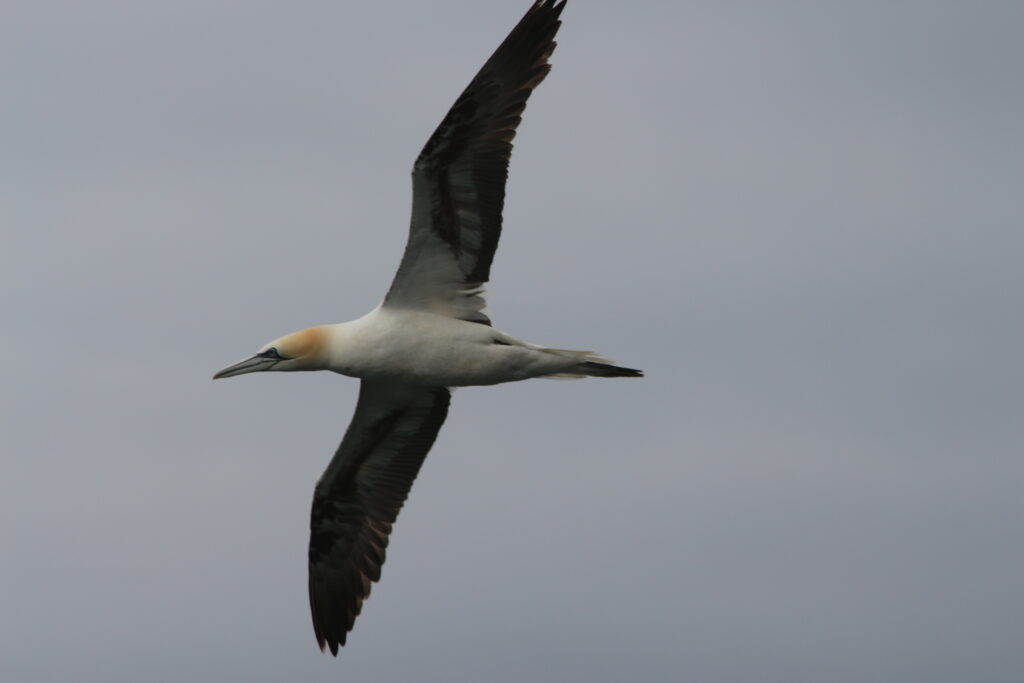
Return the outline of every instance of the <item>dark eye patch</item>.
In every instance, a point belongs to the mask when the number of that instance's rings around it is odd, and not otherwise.
[[[279,353],[275,346],[263,352],[256,355],[260,357],[279,360],[284,359]]]

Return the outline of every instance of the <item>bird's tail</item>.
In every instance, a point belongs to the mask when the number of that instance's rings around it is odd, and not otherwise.
[[[644,377],[643,371],[614,365],[612,362],[590,351],[584,351],[544,348],[543,351],[557,355],[576,359],[576,364],[565,370],[560,372],[544,375],[545,378],[562,379],[574,379],[586,377]]]
[[[584,376],[601,377],[643,377],[645,373],[641,370],[618,366],[608,363],[593,361],[585,361],[576,366]]]

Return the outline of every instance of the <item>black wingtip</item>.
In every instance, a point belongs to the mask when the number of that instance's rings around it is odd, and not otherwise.
[[[325,654],[329,651],[332,656],[337,657],[340,646],[345,644],[343,641],[339,643],[339,641],[333,638],[329,639],[324,637],[318,630],[315,621],[314,623],[314,629],[317,630],[316,635],[317,642],[320,652]]]

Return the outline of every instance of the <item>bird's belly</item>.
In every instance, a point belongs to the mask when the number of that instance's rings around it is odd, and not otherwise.
[[[360,373],[363,378],[384,381],[403,382],[436,386],[459,386],[492,384],[526,378],[517,369],[514,359],[492,351],[487,345],[471,342],[447,340],[448,343],[423,343],[413,346],[399,344],[392,347],[382,346],[373,359]]]
[[[431,315],[429,317],[411,316],[367,330],[359,341],[358,349],[350,348],[346,354],[348,365],[338,370],[344,374],[371,380],[438,386],[486,385],[525,379],[553,371],[544,366],[547,356],[527,347],[495,343],[493,329],[483,326]]]

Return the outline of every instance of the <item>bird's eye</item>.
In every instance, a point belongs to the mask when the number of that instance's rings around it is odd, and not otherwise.
[[[275,346],[257,355],[261,356],[259,357],[274,359],[280,359],[282,358],[279,353]]]

